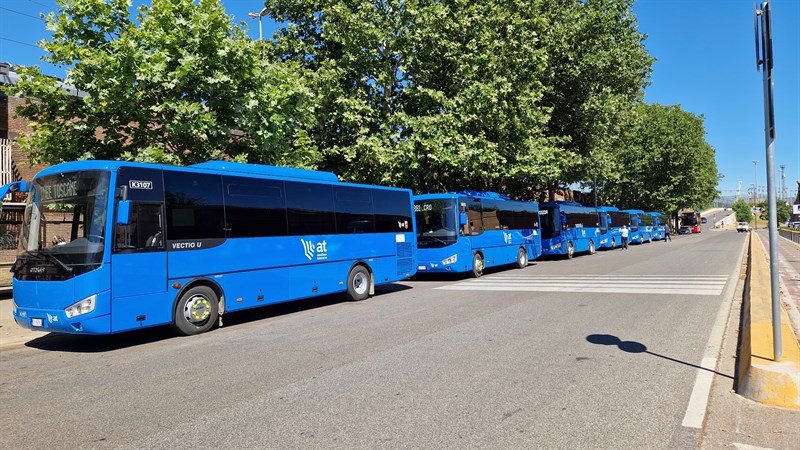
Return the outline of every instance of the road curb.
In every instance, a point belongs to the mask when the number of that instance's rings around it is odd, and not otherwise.
[[[738,369],[738,393],[757,402],[767,405],[800,410],[800,345],[793,330],[786,309],[781,304],[781,327],[783,358],[774,362],[770,272],[766,252],[751,233],[749,246],[747,275],[743,303],[741,334],[741,344]]]

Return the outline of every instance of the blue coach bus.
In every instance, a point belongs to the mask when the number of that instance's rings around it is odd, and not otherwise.
[[[540,203],[543,254],[564,256],[569,259],[576,253],[586,252],[593,255],[603,239],[607,239],[608,235],[606,227],[599,223],[598,208],[583,206],[575,202],[555,201],[557,202]]]
[[[362,300],[373,294],[375,285],[404,279],[415,274],[416,235],[413,228],[413,205],[410,190],[343,183],[332,173],[216,161],[181,167],[111,161],[82,161],[62,164],[42,170],[31,183],[23,221],[17,258],[13,268],[14,318],[20,326],[37,330],[71,333],[105,334],[171,323],[181,334],[192,335],[211,329],[223,313],[269,304],[334,293],[344,293],[350,300]]]
[[[597,208],[603,210],[607,213],[609,221],[609,227],[608,234],[610,237],[608,246],[606,248],[614,249],[621,245],[621,234],[620,230],[623,225],[630,227],[631,225],[631,221],[630,214],[625,211],[621,211],[617,208],[612,206],[604,206]],[[629,234],[629,243],[630,241],[630,232]]]
[[[541,236],[539,232],[539,211],[537,203],[513,200],[504,195],[491,192],[463,191],[450,193],[417,195],[414,199],[417,233],[417,272],[467,272],[474,277],[480,277],[485,268],[515,263],[518,268],[526,268],[528,261],[538,258],[542,252]]]
[[[598,230],[600,234],[598,239],[597,246],[598,249],[604,249],[615,248],[620,241],[620,237],[613,234],[612,219],[610,214],[613,210],[615,212],[619,210],[614,207],[604,206],[600,206],[596,208],[598,216]]]
[[[629,235],[629,243],[637,243],[641,244],[647,241],[647,227],[641,222],[651,216],[645,216],[644,211],[635,209],[622,210],[622,212],[628,213],[630,218],[629,225],[630,230]]]
[[[651,240],[661,240],[665,239],[664,225],[667,221],[662,221],[662,217],[665,218],[667,217],[658,212],[645,212],[646,215],[650,216],[652,224],[651,227]]]

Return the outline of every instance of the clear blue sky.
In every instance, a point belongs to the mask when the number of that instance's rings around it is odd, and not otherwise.
[[[634,7],[641,32],[647,34],[646,47],[657,60],[653,68],[652,85],[645,90],[647,103],[678,104],[685,110],[705,117],[707,140],[716,150],[718,169],[724,176],[718,187],[724,196],[734,195],[741,179],[743,196],[755,181],[757,171],[763,197],[766,179],[762,76],[755,66],[752,0],[638,0]],[[775,0],[770,2],[773,12],[774,76],[776,127],[775,155],[776,189],[781,187],[779,165],[785,165],[786,185],[792,198],[796,193],[796,180],[800,180],[800,0]],[[55,8],[55,0],[0,0],[0,60],[18,65],[39,65],[45,73],[63,78],[64,70],[43,64],[39,58],[43,53],[32,44],[48,36],[44,21],[38,18],[40,12],[48,12]],[[248,22],[250,36],[258,39],[258,21],[247,18],[247,12],[259,12],[263,4],[256,0],[223,0],[226,10],[238,21]],[[264,37],[269,37],[276,27],[266,17],[262,24]]]

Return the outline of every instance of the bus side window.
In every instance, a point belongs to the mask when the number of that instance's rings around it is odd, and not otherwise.
[[[478,202],[474,202],[469,205],[467,213],[467,220],[468,224],[465,226],[464,235],[480,235],[483,231],[483,226],[481,214],[481,204]]]
[[[163,207],[159,204],[145,204],[135,203],[131,205],[130,220],[128,225],[117,225],[115,236],[115,250],[120,251],[143,250],[148,251],[159,250],[163,250],[164,246],[163,233]]]

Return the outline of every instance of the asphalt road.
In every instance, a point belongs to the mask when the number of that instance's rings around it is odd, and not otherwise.
[[[674,236],[671,243],[657,242],[565,260],[536,261],[526,268],[489,272],[479,280],[451,277],[417,279],[379,288],[376,296],[359,304],[328,297],[226,316],[225,326],[200,336],[178,338],[167,327],[107,337],[47,335],[20,349],[0,353],[0,448],[467,448],[694,448],[701,430],[681,426],[713,324],[735,279],[746,235],[733,232],[705,232],[698,235]]]

